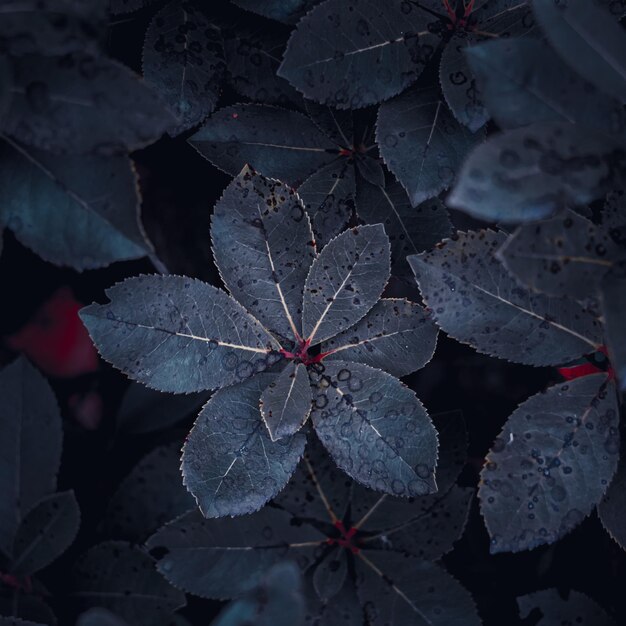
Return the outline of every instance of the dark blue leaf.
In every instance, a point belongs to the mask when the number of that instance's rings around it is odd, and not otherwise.
[[[108,0],[109,9],[112,14],[119,14],[132,12],[144,7],[154,2],[154,0]]]
[[[3,461],[3,468],[0,474],[0,550],[8,557],[12,556],[14,538],[20,523],[26,515],[40,500],[56,491],[56,479],[60,461],[62,442],[62,421],[54,395],[46,380],[22,357],[0,371],[0,395],[3,405],[3,417],[0,421],[0,457]]]
[[[433,251],[409,257],[422,295],[436,322],[445,332],[459,341],[469,344],[480,352],[515,362],[538,366],[563,364],[599,348],[602,342],[602,329],[597,319],[575,301],[533,294],[519,286],[493,254],[506,240],[505,234],[488,231],[459,233],[458,237],[446,241]]]
[[[436,20],[433,16],[408,2],[381,3],[376,0],[355,0],[349,4],[341,0],[326,0],[300,20],[289,41],[279,73],[308,98],[324,104],[342,109],[363,107],[383,101],[399,93],[418,78],[437,45],[439,38],[429,32],[429,24]]]
[[[479,626],[481,622],[470,594],[449,574],[440,566],[395,552],[381,551],[375,552],[371,551],[364,557],[356,560],[357,576],[357,591],[364,608],[367,622],[373,626],[421,626],[425,624],[432,626]]]
[[[93,608],[80,615],[76,624],[76,626],[129,626],[128,623],[123,620],[118,616],[104,608]]]
[[[380,163],[375,159],[365,154],[357,154],[355,157],[355,163],[357,171],[363,179],[373,185],[380,186],[384,186],[385,182],[385,176],[384,171]]]
[[[107,155],[122,153],[143,147],[157,140],[175,121],[156,94],[125,66],[104,57],[95,57],[79,53],[57,58],[49,58],[31,55],[14,59],[14,88],[12,102],[3,124],[6,132],[20,142],[45,150],[63,154],[72,153]]]
[[[141,543],[162,525],[196,506],[194,499],[183,486],[180,468],[180,443],[174,443],[164,446],[160,446],[142,458],[120,485],[108,503],[107,512],[101,528],[108,537]]]
[[[143,74],[145,79],[163,98],[178,121],[170,132],[178,134],[200,123],[216,106],[225,69],[224,55],[220,31],[190,2],[177,0],[168,4],[155,14],[147,30],[143,50]]]
[[[626,103],[626,36],[620,24],[604,7],[600,8],[595,2],[588,0],[567,0],[567,2],[556,2],[552,0],[543,0],[532,4],[536,18],[550,43],[565,62],[571,65],[574,70],[594,85]]]
[[[211,224],[211,235],[215,260],[224,283],[232,295],[269,329],[292,340],[299,338],[301,333],[302,295],[306,278],[315,256],[315,244],[308,216],[297,194],[290,188],[277,181],[265,178],[247,167],[230,183],[216,205]]]
[[[117,428],[118,432],[131,435],[151,433],[174,425],[204,405],[211,395],[206,392],[184,395],[172,395],[153,390],[137,383],[132,383],[123,397],[121,405],[117,415]]]
[[[337,146],[346,149],[352,149],[354,142],[354,112],[351,110],[343,110],[334,108],[320,104],[312,100],[304,99],[304,105],[307,114],[310,118],[326,136],[330,138]]]
[[[354,583],[351,579],[344,587],[327,602],[321,602],[312,584],[308,584],[305,588],[307,592],[306,602],[307,608],[305,620],[306,626],[363,626],[364,621],[363,610],[359,603]]]
[[[541,614],[541,620],[533,622],[538,626],[559,626],[563,624],[579,624],[583,626],[612,626],[616,624],[599,605],[584,594],[576,591],[569,591],[564,598],[556,589],[547,589],[516,598],[521,618],[526,618],[538,608]]]
[[[510,417],[494,443],[481,474],[480,498],[482,511],[491,539],[491,552],[515,552],[554,542],[577,526],[600,500],[616,470],[619,455],[618,408],[614,383],[606,384],[606,375],[596,374],[554,386],[522,403]]]
[[[543,122],[495,135],[474,149],[466,159],[454,189],[448,198],[448,204],[480,219],[507,222],[531,221],[548,217],[563,206],[584,204],[604,195],[615,183],[626,176],[626,159],[619,138],[604,137],[595,132],[568,123]]]
[[[44,568],[58,558],[72,543],[76,537],[80,523],[80,511],[72,490],[44,497],[22,519],[14,540],[13,549],[13,557],[10,570],[13,575],[26,576],[34,573]]]
[[[258,586],[240,599],[235,601],[225,608],[216,620],[212,622],[212,626],[271,626],[300,626],[303,622],[305,610],[304,600],[301,589],[301,574],[297,567],[292,562],[284,562],[273,566],[262,579]]]
[[[497,124],[503,128],[515,128],[542,121],[574,122],[610,135],[626,134],[626,115],[620,102],[611,98],[600,92],[569,68],[544,42],[526,39],[494,40],[471,48],[467,54],[469,63],[478,80],[484,102]]]
[[[239,382],[275,363],[280,357],[273,351],[280,349],[274,338],[232,298],[222,291],[198,280],[176,276],[140,276],[128,279],[110,288],[105,292],[112,302],[106,305],[93,304],[81,310],[80,314],[102,356],[130,377],[156,389],[178,393],[213,389]]]
[[[273,441],[295,434],[308,418],[311,408],[312,396],[307,367],[301,363],[296,363],[292,361],[282,372],[262,393],[260,399],[260,406],[261,414]]]
[[[238,175],[245,164],[249,164],[264,175],[275,178],[292,185],[302,181],[313,172],[336,158],[336,147],[311,121],[300,113],[266,105],[241,104],[219,109],[189,141],[199,152],[216,166],[231,175]]]
[[[396,98],[382,105],[379,110],[376,131],[376,140],[385,163],[406,189],[412,204],[416,205],[435,196],[452,185],[468,151],[483,138],[482,133],[472,134],[454,118],[441,98],[438,90],[433,88],[412,88]]]
[[[406,260],[407,255],[419,253],[432,248],[437,243],[452,234],[453,228],[446,206],[436,198],[428,200],[415,207],[412,207],[406,192],[400,183],[394,180],[384,188],[371,185],[361,181],[356,198],[359,217],[369,224],[383,223],[391,244],[392,273],[399,276],[412,275]]]
[[[311,8],[320,2],[320,0],[263,0],[261,3],[256,0],[232,0],[235,4],[241,8],[278,21],[288,23],[294,23]]]
[[[304,290],[302,331],[304,337],[312,346],[334,336],[359,321],[377,302],[388,280],[390,271],[390,245],[382,224],[363,226],[346,231],[328,243],[313,263],[307,278]]]
[[[557,296],[570,296],[582,301],[597,291],[601,280],[611,267],[619,251],[608,232],[573,211],[568,211],[546,221],[520,226],[507,240],[498,253],[506,268],[523,284],[533,290]]]
[[[601,297],[606,334],[611,362],[617,376],[621,391],[626,390],[626,328],[624,324],[624,318],[626,310],[626,261],[621,261],[606,275],[601,284]]]
[[[381,299],[357,324],[337,335],[323,344],[321,349],[323,353],[331,352],[324,361],[340,360],[359,362],[385,371],[397,377],[404,376],[419,369],[428,363],[434,354],[437,336],[437,328],[420,305],[402,299]]]
[[[215,393],[200,414],[184,446],[182,462],[183,482],[196,499],[205,517],[233,516],[254,512],[282,490],[293,473],[304,450],[306,438],[302,433],[277,441],[272,440],[260,414],[259,403],[261,394],[273,379],[270,374],[256,376],[241,384]]]
[[[340,468],[353,478],[368,487],[393,495],[406,497],[426,494],[436,491],[434,471],[437,460],[437,435],[427,412],[411,390],[389,374],[362,364],[339,361],[331,361],[311,375],[314,386],[314,399],[311,417],[318,436]]]
[[[321,562],[316,565],[312,580],[314,588],[319,598],[323,603],[327,603],[334,597],[341,592],[348,575],[348,562],[347,551],[339,547],[335,547],[322,558]]]
[[[146,543],[153,554],[162,553],[157,566],[159,571],[174,585],[198,596],[217,599],[228,599],[239,596],[256,586],[267,569],[284,558],[295,559],[303,569],[313,562],[314,547],[321,545],[325,540],[322,534],[306,523],[292,524],[292,515],[269,506],[254,514],[230,519],[204,519],[199,511],[191,512],[165,526]]]
[[[128,543],[111,541],[102,543],[93,547],[80,557],[75,565],[73,575],[74,583],[72,597],[80,608],[102,607],[116,614],[134,626],[165,626],[171,614],[178,608],[185,605],[185,597],[182,592],[170,586],[156,571],[153,560],[143,550]]]
[[[153,250],[139,223],[137,182],[132,163],[127,157],[71,156],[61,157],[7,140],[0,145],[0,193],[4,199],[0,211],[0,221],[8,226],[19,240],[46,260],[61,265],[69,265],[78,270],[98,268],[113,262],[141,257]]]
[[[623,453],[623,444],[618,468],[608,489],[597,508],[599,518],[604,528],[608,532],[612,539],[618,543],[622,549],[626,550],[626,458]]]

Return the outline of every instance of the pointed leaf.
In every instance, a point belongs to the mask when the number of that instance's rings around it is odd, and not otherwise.
[[[626,390],[626,328],[624,324],[624,317],[626,309],[626,261],[622,261],[612,269],[602,282],[601,287],[601,297],[605,326],[605,330],[608,344],[611,363],[615,371],[622,391]]]
[[[441,98],[437,89],[412,88],[379,108],[376,130],[376,140],[385,163],[405,188],[413,206],[437,195],[452,184],[468,151],[483,138],[481,133],[473,135],[456,121]]]
[[[206,517],[232,516],[246,514],[256,511],[283,489],[296,467],[303,453],[306,440],[304,433],[273,442],[259,412],[260,393],[271,383],[272,375],[258,375],[239,385],[217,392],[202,410],[184,446],[182,461],[183,482],[196,499],[198,505]]]
[[[535,609],[539,609],[541,613],[541,618],[535,625],[540,626],[557,626],[563,624],[580,624],[584,626],[615,626],[615,623],[600,606],[584,594],[576,591],[570,591],[564,599],[556,589],[547,589],[516,598],[522,619],[528,617]]]
[[[245,166],[242,171],[229,185],[216,205],[211,224],[211,235],[215,260],[225,285],[233,296],[269,329],[295,341],[301,333],[302,294],[309,269],[315,257],[315,244],[308,217],[298,196],[293,190],[280,182],[263,177]]]
[[[580,523],[600,500],[616,470],[619,450],[618,413],[614,383],[606,384],[606,375],[600,374],[578,378],[565,384],[556,385],[524,402],[510,417],[494,444],[481,473],[480,497],[482,510],[491,538],[491,553],[506,551],[516,552],[556,541]]]
[[[158,97],[126,67],[106,58],[77,54],[59,58],[49,58],[30,55],[14,59],[14,87],[12,103],[4,122],[6,132],[20,142],[45,150],[63,154],[72,153],[107,155],[123,153],[143,147],[157,140],[174,121]]]
[[[156,389],[178,393],[214,389],[241,381],[276,362],[280,357],[271,351],[280,348],[271,335],[233,299],[223,292],[198,280],[176,276],[138,276],[117,284],[105,291],[111,302],[105,305],[94,304],[81,310],[81,317],[102,356],[131,378]]]
[[[365,154],[361,154],[357,153],[355,156],[355,162],[356,168],[360,176],[366,181],[373,185],[379,186],[384,186],[385,182],[385,174],[381,163],[377,160]]]
[[[9,226],[19,240],[47,261],[62,265],[70,265],[78,270],[98,268],[113,262],[141,257],[152,251],[139,222],[137,182],[132,163],[127,157],[71,156],[60,157],[10,141],[0,143],[0,193],[5,200],[0,208],[0,221]]]
[[[506,238],[504,234],[491,231],[469,231],[443,243],[434,251],[409,257],[421,293],[440,328],[459,341],[470,345],[480,352],[515,362],[538,366],[563,364],[599,348],[602,342],[600,325],[595,316],[573,300],[559,299],[532,293],[521,288],[494,256],[494,251],[503,244]]]
[[[359,216],[367,223],[383,223],[391,243],[392,273],[399,276],[410,275],[411,271],[406,261],[407,255],[419,253],[432,248],[437,243],[452,234],[453,229],[448,212],[442,202],[435,198],[412,207],[406,192],[400,183],[394,180],[384,188],[371,185],[362,182],[359,186],[357,197],[357,205]]]
[[[191,512],[165,526],[146,543],[151,553],[159,554],[158,569],[172,584],[192,594],[207,598],[227,599],[239,596],[256,586],[266,570],[277,562],[286,558],[295,558],[303,569],[313,561],[314,547],[325,542],[325,536],[306,523],[292,524],[292,515],[269,506],[254,514],[230,519],[204,519],[198,510]]]
[[[342,591],[348,572],[348,567],[346,550],[339,548],[335,548],[316,566],[313,578],[313,584],[316,592],[319,598],[322,602],[327,603],[335,596]]]
[[[358,323],[323,344],[322,352],[332,352],[325,357],[325,361],[338,360],[360,362],[385,371],[397,377],[404,376],[419,369],[428,363],[434,354],[437,336],[437,328],[421,306],[406,300],[394,299],[381,299]]]
[[[288,561],[273,566],[260,583],[258,587],[249,592],[242,598],[233,602],[222,611],[216,620],[212,622],[212,626],[248,626],[252,623],[256,626],[300,626],[303,622],[305,607],[301,589],[301,575],[296,565]]]
[[[220,31],[209,22],[202,12],[196,9],[191,2],[183,2],[171,2],[154,15],[147,30],[143,50],[143,72],[145,79],[161,96],[177,119],[173,134],[177,134],[200,123],[216,106],[225,69],[225,64]]]
[[[329,241],[343,230],[351,218],[354,210],[356,187],[354,166],[346,159],[338,159],[317,170],[298,187],[298,194],[302,200],[310,218],[318,248],[322,248]]]
[[[0,549],[7,557],[11,557],[14,537],[20,523],[28,511],[41,499],[55,492],[62,445],[62,422],[56,400],[48,383],[26,359],[21,357],[0,371],[0,394],[3,406],[3,417],[0,424]]]
[[[314,345],[335,335],[359,321],[373,306],[379,298],[389,277],[390,269],[390,243],[381,224],[369,226],[363,226],[346,231],[328,243],[312,265],[305,284],[303,306],[303,336]]]
[[[339,109],[360,108],[386,100],[400,92],[418,78],[438,43],[438,37],[429,32],[429,23],[434,21],[433,16],[408,2],[381,4],[375,0],[355,0],[350,6],[341,0],[326,0],[300,20],[289,41],[279,73],[308,98]]]
[[[613,540],[617,542],[622,549],[626,550],[626,457],[621,453],[618,468],[608,489],[597,508],[598,515],[602,524]]]
[[[101,607],[109,610],[135,626],[165,626],[170,615],[178,608],[185,605],[185,597],[182,592],[171,587],[159,574],[154,567],[153,561],[143,550],[128,543],[111,541],[99,544],[89,550],[79,558],[74,569],[74,589],[72,596],[81,608],[85,609],[95,606]]]
[[[80,511],[73,491],[68,491],[45,497],[28,512],[22,520],[16,534],[13,547],[13,558],[11,568],[11,573],[17,575],[24,576],[32,574],[44,568],[58,558],[73,542],[77,535],[80,523]]]
[[[582,300],[590,296],[597,290],[604,275],[609,271],[618,252],[617,247],[607,232],[573,211],[569,211],[546,221],[520,226],[506,241],[498,253],[506,268],[523,284],[532,290],[558,296],[569,296]]]
[[[626,36],[618,21],[605,9],[588,0],[570,0],[566,3],[558,3],[545,0],[533,3],[534,13],[548,40],[564,61],[572,66],[575,71],[604,91],[626,102]]]
[[[160,446],[142,458],[123,481],[109,501],[102,529],[107,536],[117,539],[124,539],[140,544],[165,523],[189,510],[194,509],[196,504],[192,496],[183,486],[180,469],[180,443],[175,443],[164,446]]]
[[[123,397],[121,405],[117,415],[117,429],[121,433],[133,435],[150,433],[170,427],[192,414],[196,414],[209,398],[211,394],[204,392],[195,394],[179,395],[168,394],[153,390],[138,383],[131,383]]]
[[[241,104],[219,109],[197,133],[188,140],[206,159],[230,175],[237,175],[247,163],[264,175],[275,178],[292,185],[302,181],[314,171],[332,161],[336,156],[336,147],[309,119],[297,112],[266,105]]]
[[[310,8],[319,3],[320,0],[291,0],[287,3],[282,0],[265,0],[260,3],[255,0],[232,0],[235,4],[243,9],[247,10],[277,21],[288,23],[296,23],[301,16],[308,12]]]
[[[437,461],[437,434],[426,411],[413,392],[389,374],[362,364],[337,361],[328,363],[317,373],[312,373],[314,399],[311,417],[318,436],[335,460],[338,466],[354,479],[371,488],[393,495],[407,497],[427,494],[435,491],[434,469]]]
[[[608,97],[596,89],[572,70],[542,41],[515,38],[511,40],[495,40],[471,48],[467,54],[469,63],[478,80],[483,99],[491,115],[501,128],[515,128],[536,122],[549,121],[574,122],[610,135],[626,133],[626,115],[620,102]]]
[[[626,158],[621,151],[619,138],[603,137],[596,132],[566,123],[543,122],[495,135],[474,149],[469,155],[459,175],[457,184],[448,198],[449,206],[460,209],[479,219],[507,222],[524,222],[548,217],[563,206],[584,204],[602,196],[619,180],[626,175]]]
[[[312,395],[306,366],[301,363],[291,362],[283,371],[262,393],[260,399],[260,410],[271,437],[273,441],[295,434],[308,418],[311,409]]]
[[[365,559],[357,560],[357,592],[366,614],[366,620],[374,626],[421,626],[425,624],[432,626],[479,626],[481,622],[470,594],[449,574],[440,566],[395,552],[379,551],[368,551]]]

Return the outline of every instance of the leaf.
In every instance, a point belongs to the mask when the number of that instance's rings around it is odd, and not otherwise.
[[[218,168],[235,177],[247,163],[265,176],[279,179],[285,183],[293,185],[303,180],[320,167],[332,161],[336,156],[335,147],[308,118],[297,112],[266,105],[240,104],[223,108],[214,113],[201,129],[189,139],[192,146]]]
[[[294,564],[289,562],[284,562],[273,566],[265,576],[257,588],[249,592],[242,598],[233,602],[222,611],[216,620],[212,622],[212,626],[247,626],[251,624],[258,626],[300,626],[303,622],[305,607],[301,589],[301,577],[300,572]]]
[[[596,292],[603,277],[611,268],[619,250],[606,231],[571,210],[545,221],[520,226],[506,241],[497,254],[507,269],[524,285],[535,291],[557,296],[570,296],[579,300],[583,300]]]
[[[109,501],[105,518],[101,528],[107,536],[117,539],[124,539],[140,544],[165,523],[195,507],[195,501],[182,484],[180,468],[180,443],[174,443],[163,446],[159,446],[142,458],[123,481]]]
[[[307,98],[339,109],[360,108],[383,101],[401,92],[418,78],[438,44],[438,37],[429,32],[429,24],[433,22],[433,16],[408,2],[395,2],[382,5],[374,0],[356,0],[349,5],[341,0],[325,0],[299,21],[290,39],[278,74],[286,79]]]
[[[155,1],[153,0],[108,0],[109,9],[112,14],[119,14],[132,12],[151,4]]]
[[[304,450],[306,438],[302,433],[277,441],[272,441],[262,419],[259,409],[259,402],[262,391],[271,383],[272,376],[267,374],[256,376],[242,384],[216,392],[201,412],[184,446],[182,461],[183,483],[194,496],[203,514],[207,517],[231,516],[251,513],[259,509],[283,488],[293,473]]]
[[[108,156],[138,149],[156,141],[174,121],[157,96],[126,67],[106,58],[77,54],[54,58],[30,55],[14,59],[14,83],[12,103],[4,121],[4,130],[16,140],[37,148],[61,154],[75,153]]]
[[[318,169],[298,187],[298,194],[304,204],[306,211],[310,218],[318,248],[322,247],[343,230],[350,220],[354,212],[356,188],[355,169],[348,159],[338,159]]]
[[[57,559],[73,542],[77,535],[80,523],[80,511],[73,491],[67,491],[45,497],[28,512],[21,521],[14,540],[11,573],[20,576],[26,576],[34,573],[44,568]]]
[[[355,153],[355,165],[358,172],[361,177],[371,184],[379,186],[384,186],[385,182],[385,174],[381,165],[378,160],[365,154]]]
[[[308,217],[300,200],[294,191],[280,182],[263,177],[247,166],[229,185],[216,205],[211,224],[211,233],[214,257],[224,283],[232,295],[268,328],[292,340],[299,338],[301,330],[302,293],[309,269],[315,257],[315,244]]]
[[[340,547],[336,547],[329,552],[316,567],[312,579],[313,585],[318,597],[323,603],[327,603],[334,597],[341,592],[348,574],[348,563],[346,551]]]
[[[171,587],[156,571],[152,560],[143,550],[125,542],[112,541],[99,544],[91,548],[79,558],[74,568],[73,577],[74,583],[72,597],[83,610],[96,606],[109,610],[135,626],[164,626],[171,614],[177,609],[185,605],[185,598],[183,593]]]
[[[415,206],[447,189],[454,181],[467,152],[482,138],[482,134],[473,135],[455,120],[440,97],[438,90],[433,88],[412,88],[396,98],[382,105],[379,110],[376,128],[376,140],[385,163],[407,191],[411,202]]]
[[[626,390],[626,340],[624,322],[624,313],[626,309],[626,261],[622,261],[613,269],[609,272],[602,282],[601,287],[601,298],[603,310],[606,336],[609,348],[609,354],[612,366],[616,373],[621,391]]]
[[[129,157],[71,156],[60,157],[8,140],[0,144],[0,194],[5,199],[0,210],[0,221],[7,225],[21,242],[46,260],[59,265],[69,265],[80,271],[104,266],[114,262],[142,257],[152,251],[139,221],[139,199],[136,175]]]
[[[616,470],[619,450],[618,411],[614,384],[605,385],[606,375],[599,374],[579,378],[564,384],[558,384],[522,403],[510,417],[494,443],[481,474],[480,496],[481,508],[491,539],[491,552],[515,552],[554,542],[576,527],[600,500]]]
[[[490,115],[484,105],[481,91],[476,83],[476,79],[467,59],[467,51],[471,53],[474,45],[481,40],[476,36],[462,31],[455,34],[445,47],[441,57],[439,72],[439,78],[443,94],[455,118],[472,132],[478,131],[489,119]]]
[[[129,435],[146,434],[172,426],[201,408],[211,396],[206,392],[184,395],[165,394],[151,389],[137,383],[131,383],[123,397],[121,405],[117,415],[117,431]]]
[[[373,626],[420,626],[424,624],[435,626],[477,626],[481,623],[471,596],[455,579],[442,568],[434,564],[394,552],[379,551],[368,553],[367,557],[356,561],[357,573],[357,592],[364,607],[366,618]]]
[[[327,603],[321,602],[311,584],[305,585],[306,597],[306,609],[305,625],[310,626],[363,626],[363,611],[358,601],[354,584],[343,586],[341,593],[336,594]]]
[[[617,470],[607,490],[597,508],[597,512],[602,525],[611,537],[622,549],[626,550],[626,526],[624,522],[626,519],[626,457],[622,454],[620,458]]]
[[[620,25],[606,9],[586,0],[569,0],[565,3],[546,2],[533,2],[534,13],[549,42],[565,62],[569,64],[575,71],[597,87],[626,103],[626,63],[624,59],[624,50],[626,46],[626,38]]]
[[[260,411],[269,432],[272,441],[293,435],[298,432],[308,418],[311,408],[312,396],[307,367],[301,363],[290,362],[282,372],[262,393],[260,399]]]
[[[617,138],[605,138],[597,133],[566,123],[544,122],[494,135],[470,152],[459,175],[457,184],[447,199],[448,206],[462,210],[477,218],[510,223],[531,221],[548,217],[564,206],[581,205],[603,196],[613,184],[625,176],[626,162]]]
[[[407,254],[415,254],[433,248],[435,244],[452,234],[453,228],[448,212],[442,202],[435,198],[412,207],[407,194],[401,184],[394,180],[384,188],[371,185],[362,182],[358,188],[357,201],[359,217],[369,224],[383,223],[391,244],[392,273],[399,276],[410,275],[411,271],[406,261]]]
[[[81,310],[80,316],[103,357],[128,376],[153,388],[174,393],[193,392],[217,388],[239,382],[275,363],[280,357],[272,351],[279,348],[272,336],[232,298],[223,292],[199,280],[176,276],[140,276],[127,279],[105,291],[111,303],[106,305],[93,304]]]
[[[390,271],[390,245],[382,224],[354,228],[344,232],[327,244],[311,266],[304,289],[302,327],[303,335],[311,346],[335,335],[359,321],[377,302],[388,280]]]
[[[434,470],[437,460],[437,435],[426,411],[413,392],[389,374],[362,364],[335,361],[326,363],[312,378],[314,385],[314,398],[311,416],[317,434],[340,468],[353,478],[368,487],[393,495],[407,497],[435,492]]]
[[[253,0],[232,0],[234,4],[244,9],[274,20],[287,23],[296,23],[301,16],[308,12],[310,8],[316,5],[321,0],[291,0],[287,3],[282,0],[265,0],[260,3]]]
[[[615,626],[615,623],[600,606],[584,594],[576,591],[569,591],[564,598],[556,589],[547,589],[516,598],[522,619],[528,616],[536,609],[541,610],[541,619],[536,622],[537,626],[557,626],[568,623],[586,626]]]
[[[598,349],[602,342],[600,325],[594,315],[574,301],[534,294],[520,287],[493,255],[506,239],[505,234],[487,231],[459,233],[457,237],[445,241],[434,251],[408,257],[422,295],[440,328],[457,340],[470,345],[480,352],[519,363],[538,366],[562,364]]]
[[[184,131],[203,121],[215,109],[220,93],[221,84],[225,69],[224,54],[220,32],[192,3],[175,1],[168,4],[155,14],[148,27],[143,49],[143,74],[147,83],[160,94],[178,120],[172,132],[174,135]]]
[[[469,64],[479,80],[482,96],[491,115],[501,128],[515,128],[537,122],[548,121],[577,123],[610,135],[626,133],[626,115],[620,102],[610,98],[596,89],[572,70],[542,41],[515,38],[511,40],[494,40],[469,49],[467,55]]]
[[[127,622],[123,620],[116,615],[106,609],[100,608],[93,608],[80,615],[77,622],[76,626],[128,626]]]
[[[165,526],[147,542],[148,549],[159,558],[157,568],[172,584],[188,592],[205,598],[228,599],[242,595],[258,584],[264,572],[276,563],[286,558],[295,558],[303,569],[313,561],[313,549],[324,541],[324,536],[307,523],[291,524],[292,517],[286,512],[270,507],[266,507],[252,515],[233,518],[204,519],[198,510],[191,512]]]
[[[325,358],[325,362],[336,360],[359,362],[385,371],[397,377],[404,376],[421,368],[428,363],[434,354],[437,337],[437,329],[421,306],[407,300],[395,299],[381,299],[358,323],[327,341],[322,347],[322,353],[331,352]]]
[[[2,4],[2,20],[0,20],[0,47],[5,55],[16,56],[39,53],[48,56],[59,56],[74,52],[85,51],[97,52],[105,23],[105,8],[103,4],[94,0],[87,2],[78,2],[74,0],[5,0]]]
[[[62,442],[62,423],[56,400],[48,383],[25,358],[21,357],[0,371],[0,394],[3,406],[3,418],[0,422],[0,457],[3,461],[0,473],[0,548],[8,558],[12,556],[13,542],[20,523],[37,502],[56,491],[56,479],[60,462]]]

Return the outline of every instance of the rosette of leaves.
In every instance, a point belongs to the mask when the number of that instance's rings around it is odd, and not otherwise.
[[[239,597],[255,586],[263,573],[277,561],[285,559],[295,561],[303,572],[307,611],[306,623],[322,625],[341,623],[359,626],[365,623],[409,626],[427,623],[443,626],[480,623],[473,601],[467,591],[439,565],[435,564],[462,534],[473,490],[457,486],[456,481],[465,459],[465,430],[458,414],[445,414],[434,419],[441,432],[440,488],[438,493],[407,500],[373,492],[348,479],[338,471],[319,444],[310,446],[292,482],[275,503],[252,515],[231,520],[205,519],[196,511],[184,515],[165,526],[148,541],[148,549],[158,560],[157,568],[171,583],[195,595],[216,599]],[[222,575],[225,569],[233,574],[227,578]]]
[[[186,442],[182,462],[183,479],[206,517],[252,513],[283,489],[303,453],[307,434],[301,428],[308,420],[341,469],[363,484],[390,494],[409,497],[436,491],[434,472],[437,456],[437,436],[428,414],[413,392],[396,379],[422,367],[433,355],[437,331],[421,306],[404,300],[380,299],[390,272],[389,241],[381,225],[359,227],[340,234],[317,253],[308,216],[296,192],[247,168],[226,189],[212,217],[212,243],[216,262],[229,294],[199,281],[177,276],[142,276],[126,280],[107,291],[110,304],[93,304],[80,314],[102,356],[132,378],[153,388],[180,394],[220,388],[202,410]]]
[[[48,383],[28,361],[22,357],[0,371],[0,395],[3,405],[3,418],[0,422],[0,455],[3,460],[0,485],[0,614],[15,618],[31,619],[49,624],[55,623],[55,617],[44,599],[45,589],[33,576],[54,562],[69,548],[77,535],[80,523],[80,511],[73,491],[57,492],[57,475],[61,458],[62,438],[62,420],[55,397]]]
[[[548,217],[566,207],[580,206],[603,197],[612,188],[623,186],[626,175],[626,159],[623,148],[626,131],[626,116],[623,106],[626,95],[625,33],[619,23],[601,3],[574,0],[566,3],[533,2],[533,12],[548,42],[526,39],[500,40],[483,43],[468,50],[467,60],[477,77],[486,108],[503,132],[492,136],[469,154],[448,203],[481,219],[513,223],[526,222]]]

